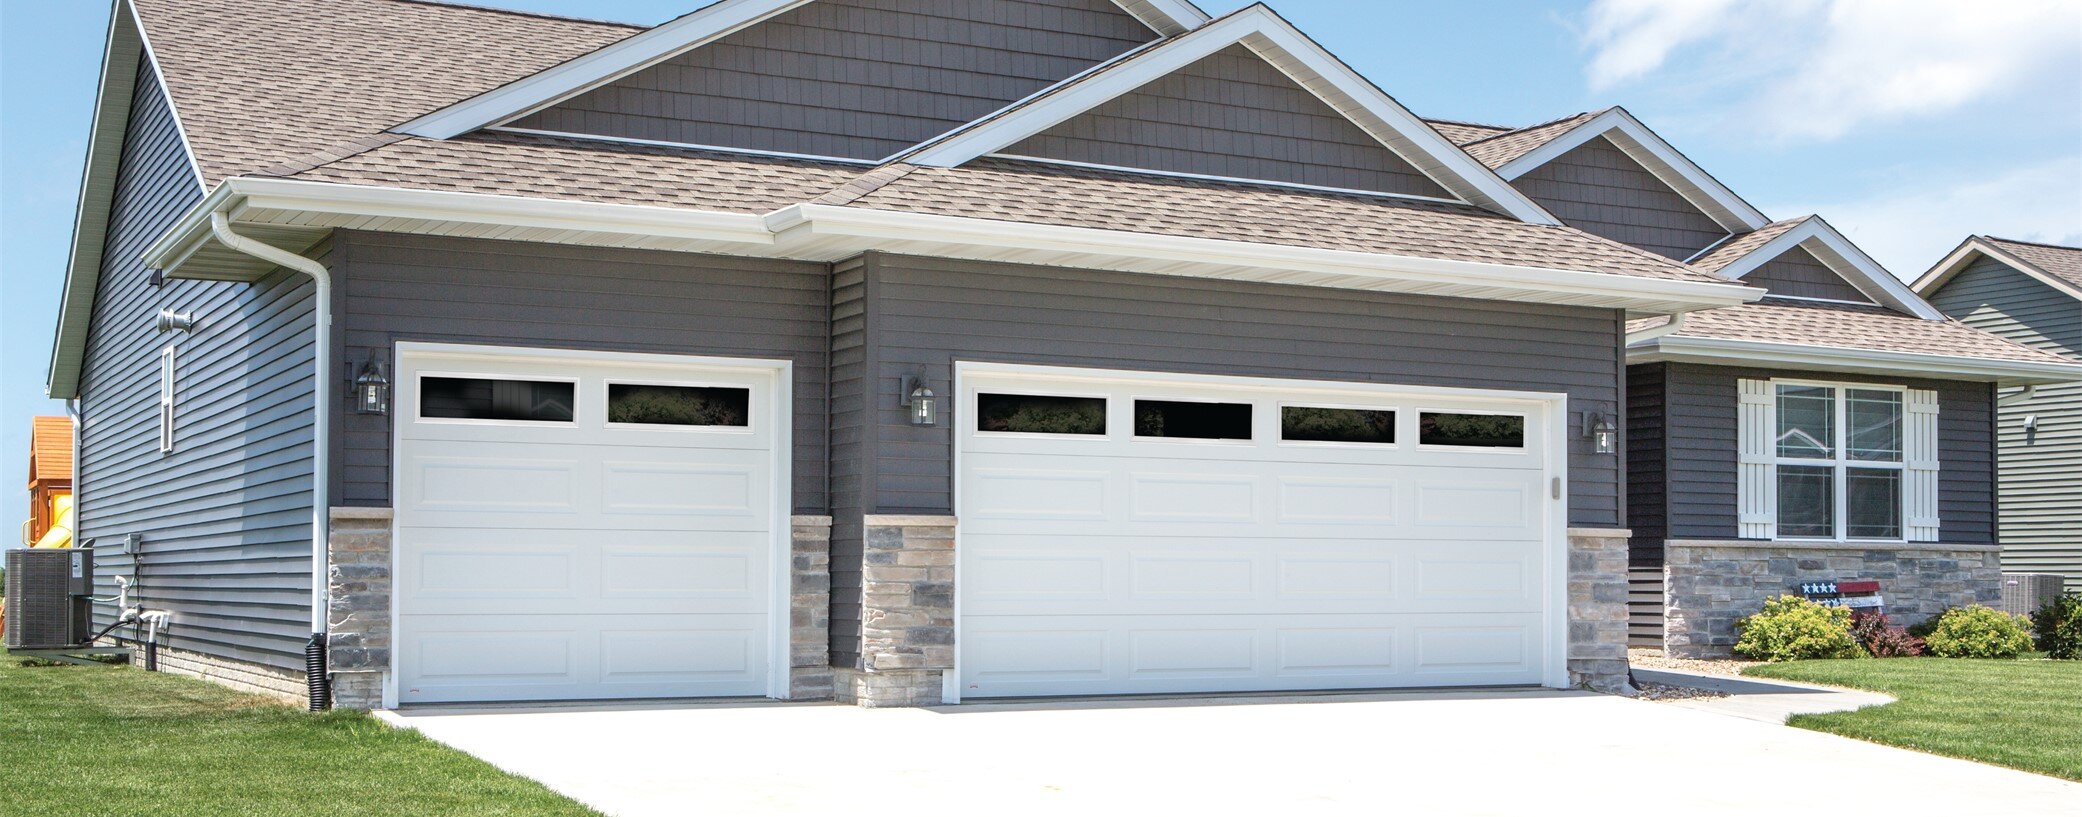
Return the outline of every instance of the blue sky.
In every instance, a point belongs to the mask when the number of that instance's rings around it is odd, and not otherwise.
[[[1527,124],[1620,103],[1774,219],[1819,211],[1899,275],[1912,278],[1969,232],[2082,245],[2082,4],[2067,0],[1582,0],[1537,3],[1497,0],[1273,0],[1274,7],[1420,115],[1502,124]],[[57,296],[62,279],[108,6],[94,1],[0,0],[0,463],[6,463],[0,519],[9,525],[26,511],[21,484],[30,414],[63,412],[41,395]],[[483,0],[478,4],[655,24],[698,6],[702,0]],[[1246,5],[1242,0],[1201,0],[1215,14]]]

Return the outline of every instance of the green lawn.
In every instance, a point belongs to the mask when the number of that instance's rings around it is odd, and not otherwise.
[[[205,682],[123,666],[23,667],[21,659],[0,654],[0,813],[30,815],[195,815],[199,817],[361,815],[598,815],[532,781],[506,774],[479,760],[353,712],[311,714],[269,699],[244,695]]]
[[[1744,674],[1882,692],[1898,698],[1896,703],[1855,712],[1793,716],[1790,725],[1939,754],[1969,759],[2082,781],[2082,661],[2019,660],[2015,661],[1911,658],[1801,661],[1752,667]]]

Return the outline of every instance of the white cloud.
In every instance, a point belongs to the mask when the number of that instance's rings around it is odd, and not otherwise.
[[[1957,0],[1591,0],[1582,39],[1593,52],[1585,74],[1593,90],[1604,90],[1661,73],[1661,80],[1691,87],[1717,84],[1737,98],[1731,108],[1746,112],[1740,120],[1778,139],[1833,139],[1865,124],[1926,117],[1958,109],[1983,98],[2028,89],[2046,76],[2062,83],[2070,96],[2075,55],[2082,50],[2082,4],[2069,0],[2002,0],[1998,2],[1961,2]]]
[[[1927,174],[1903,173],[1904,185],[1877,190],[1852,200],[1767,207],[1771,213],[1821,213],[1848,237],[1899,277],[1913,280],[1971,233],[2082,247],[2082,154],[1989,175],[1962,176],[1947,183],[1931,183]]]

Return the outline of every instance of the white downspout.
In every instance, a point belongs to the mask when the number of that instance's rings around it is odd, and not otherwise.
[[[1996,403],[2000,407],[2006,407],[2032,399],[2036,395],[2037,383],[2026,386],[2018,393],[1999,398]]]
[[[329,470],[330,426],[328,411],[332,404],[331,321],[332,284],[328,269],[318,261],[289,252],[234,232],[226,215],[221,212],[212,212],[211,229],[216,239],[229,248],[312,277],[316,290],[314,389],[314,415],[311,626],[314,636],[324,634],[328,625],[327,607],[328,595]]]
[[[1681,312],[1673,315],[1669,321],[1662,325],[1628,334],[1625,339],[1627,345],[1653,340],[1682,330],[1689,312]]]

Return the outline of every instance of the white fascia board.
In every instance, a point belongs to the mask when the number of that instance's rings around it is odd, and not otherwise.
[[[806,4],[812,0],[723,0],[588,53],[399,125],[392,131],[445,140],[486,126],[511,120],[725,36],[773,16]]]
[[[839,236],[869,240],[931,242],[1205,264],[1330,273],[1366,279],[1483,286],[1547,294],[1580,295],[1687,303],[1700,310],[1752,302],[1764,296],[1764,290],[1713,283],[1627,276],[1606,273],[1388,255],[1192,237],[1186,237],[813,204],[799,204],[769,214],[765,221],[785,250],[791,242]]]
[[[1810,218],[1714,273],[1724,278],[1739,280],[1775,258],[1811,241],[1821,249],[1824,263],[1863,292],[1888,306],[1905,311],[1927,320],[1942,320],[1946,317],[1818,216]]]
[[[2050,274],[1975,235],[1968,239],[1919,278],[1910,288],[1919,295],[1927,298],[1945,285],[1953,277],[1971,264],[1975,255],[1984,255],[2078,300],[2082,300],[2082,289],[2065,280]]]
[[[1284,74],[1305,87],[1443,187],[1468,200],[1494,207],[1531,224],[1559,225],[1559,221],[1264,5],[1253,5],[1176,38],[1156,44],[1121,61],[1069,79],[1001,111],[929,141],[896,158],[921,166],[956,167],[1006,148],[1233,45],[1245,44]],[[1323,98],[1326,89],[1348,101]]]
[[[1627,347],[1627,363],[1681,362],[1750,367],[1778,368],[1943,379],[1962,379],[2016,385],[2082,382],[2082,363],[2035,362],[1739,340],[1674,335],[1632,343]]]
[[[1514,180],[1596,138],[1611,133],[1625,137],[1615,142],[1632,157],[1731,232],[1747,232],[1768,225],[1772,221],[1648,128],[1623,108],[1614,107],[1569,130],[1564,134],[1498,168],[1496,174],[1507,180]]]
[[[1208,22],[1211,18],[1207,13],[1188,0],[1116,0],[1117,5],[1158,33],[1165,36],[1177,36]]]

